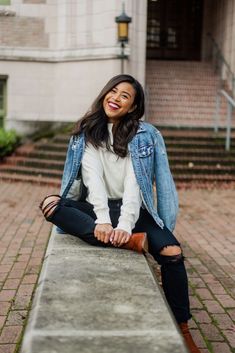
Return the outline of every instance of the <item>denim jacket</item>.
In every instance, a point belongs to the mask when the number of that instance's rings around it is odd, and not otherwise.
[[[131,158],[136,178],[140,188],[144,206],[152,216],[158,225],[162,228],[165,226],[172,231],[175,226],[178,209],[178,198],[174,182],[170,170],[164,141],[160,132],[152,125],[145,122],[141,122],[137,132],[132,141],[128,144],[128,148]],[[85,148],[85,139],[83,134],[76,136],[72,136],[69,143],[64,169],[61,188],[61,196],[67,198],[69,194],[72,185],[76,179],[81,165],[81,162]],[[156,186],[153,188],[153,183]]]

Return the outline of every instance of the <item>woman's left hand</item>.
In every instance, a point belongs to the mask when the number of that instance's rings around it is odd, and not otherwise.
[[[130,240],[131,234],[121,229],[115,229],[113,232],[112,237],[111,235],[110,242],[115,246],[116,246],[120,247],[126,243]]]

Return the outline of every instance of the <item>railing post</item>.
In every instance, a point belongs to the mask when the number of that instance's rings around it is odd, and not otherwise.
[[[218,131],[219,120],[220,114],[220,109],[221,95],[219,90],[216,96],[216,108],[214,120],[214,130],[216,134]]]
[[[234,97],[235,91],[234,93],[235,85],[235,78],[233,74],[232,75],[232,95],[233,99]]]
[[[226,143],[225,147],[226,151],[229,151],[230,150],[231,134],[231,122],[232,112],[233,108],[231,103],[229,102],[227,102],[227,124],[226,139]]]

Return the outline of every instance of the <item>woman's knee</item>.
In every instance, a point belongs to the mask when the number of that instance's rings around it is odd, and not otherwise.
[[[52,215],[60,201],[61,197],[58,195],[47,195],[40,204],[39,207],[41,210],[45,218],[48,219],[48,217]]]
[[[165,265],[170,264],[178,264],[183,262],[184,261],[184,257],[182,253],[180,246],[176,245],[172,245],[174,246],[168,246],[163,248],[160,253],[160,261],[162,265],[165,264]]]
[[[160,255],[165,256],[174,256],[182,254],[182,250],[181,250],[180,246],[176,245],[170,245],[172,246],[167,246],[163,248],[160,252]]]

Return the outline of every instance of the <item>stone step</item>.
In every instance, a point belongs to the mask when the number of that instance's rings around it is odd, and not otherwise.
[[[152,79],[151,83],[149,82],[147,86],[148,89],[153,90],[153,93],[160,92],[158,93],[169,92],[177,92],[178,94],[182,94],[182,92],[187,92],[192,94],[192,92],[196,92],[200,96],[203,92],[207,93],[208,96],[209,94],[208,89],[215,93],[217,89],[217,83],[215,82],[211,82],[203,83],[202,81],[200,85],[198,82],[193,82],[180,80],[176,80],[160,81],[156,78],[156,80]]]
[[[156,80],[162,82],[163,82],[166,77],[170,80],[174,81],[178,80],[182,82],[184,81],[189,82],[193,82],[191,83],[198,82],[200,85],[200,82],[210,83],[219,82],[219,77],[212,72],[210,71],[202,71],[204,70],[198,71],[200,70],[193,72],[188,72],[181,69],[179,71],[177,68],[168,72],[165,70],[159,67],[160,68],[157,67],[153,68],[148,68],[148,71],[146,75],[146,78],[150,80]]]
[[[171,139],[169,138],[165,140],[165,142],[168,147],[172,147],[173,146],[177,148],[177,147],[194,148],[208,148],[217,150],[221,150],[221,148],[224,152],[225,146],[225,142],[223,139],[217,140],[218,139],[204,140],[198,140],[198,141],[195,139],[190,141],[190,139],[180,139],[182,140],[176,139]],[[235,141],[231,141],[231,149],[235,149]]]
[[[205,107],[201,106],[195,107],[177,107],[169,106],[165,107],[160,105],[155,107],[155,105],[150,103],[149,108],[149,112],[152,113],[157,114],[160,116],[164,116],[169,115],[172,117],[177,117],[181,118],[186,116],[197,117],[195,118],[202,117],[210,117],[212,120],[214,117],[215,111],[214,107],[210,106]],[[225,116],[222,117],[225,118]],[[224,113],[226,112],[225,110]]]
[[[220,149],[216,150],[217,149],[199,148],[190,148],[174,147],[171,147],[167,148],[167,151],[169,158],[172,156],[178,155],[179,157],[184,156],[201,156],[216,157],[220,158],[225,156],[229,156],[234,157],[235,155],[235,151],[233,150],[229,152],[229,153],[224,150]]]
[[[165,128],[161,125],[159,129],[164,137],[172,172],[178,184],[182,175],[183,177],[182,183],[194,180],[207,181],[219,180],[228,181],[233,180],[235,172],[235,144],[233,140],[230,153],[225,151],[225,130],[220,130],[217,134],[211,129],[193,129]],[[43,179],[46,184],[56,183],[60,185],[66,154],[69,138],[68,134],[63,135],[61,134],[51,139],[43,139],[34,144],[28,144],[17,149],[13,156],[6,158],[4,162],[0,167],[0,173],[5,178],[11,178],[18,180],[32,177],[32,182],[42,182]],[[235,131],[233,131],[231,136],[235,137]],[[184,176],[188,174],[188,179]]]
[[[49,185],[54,186],[60,188],[61,183],[61,179],[49,178],[39,175],[41,176],[25,175],[12,173],[8,173],[2,172],[0,169],[0,180],[16,182],[28,182],[37,184],[42,185]]]
[[[179,183],[186,182],[193,182],[197,181],[202,182],[221,182],[226,183],[235,182],[235,176],[233,175],[223,175],[203,174],[191,174],[193,175],[187,174],[177,174],[179,175],[174,175],[174,179],[177,184]]]
[[[178,164],[175,164],[171,165],[171,170],[174,176],[178,174],[182,174],[187,173],[188,175],[191,174],[203,174],[226,175],[226,174],[233,175],[235,176],[235,166],[227,166],[219,164],[218,166],[204,165],[199,165],[189,166]]]
[[[205,65],[201,62],[196,63],[191,67],[192,62],[178,62],[174,61],[170,62],[148,60],[147,65],[146,79],[147,93],[147,100],[149,103],[147,108],[149,119],[152,123],[158,122],[163,125],[182,126],[213,126],[214,122],[214,117],[216,105],[216,98],[219,81],[218,76],[214,74],[211,62]],[[224,99],[221,100],[221,125],[224,126],[225,122],[227,107]],[[232,125],[235,126],[235,121]]]
[[[25,157],[40,159],[56,160],[63,161],[64,163],[66,155],[66,151],[56,151],[38,150],[40,151],[35,150],[35,151],[26,153],[23,151],[17,151],[15,152],[15,156],[21,156],[27,158]]]
[[[169,159],[170,165],[172,166],[176,164],[187,165],[190,163],[192,163],[196,165],[210,165],[218,168],[218,165],[228,165],[235,166],[235,154],[232,158],[230,155],[219,158],[216,156],[212,157],[202,156],[190,156],[192,155],[186,156],[176,156],[172,155]]]
[[[220,129],[217,133],[216,131],[215,133],[213,129],[200,129],[194,128],[196,129],[182,128],[174,128],[170,127],[158,126],[158,128],[161,132],[165,139],[171,138],[174,139],[187,139],[202,140],[221,139],[225,140],[226,134],[226,130],[224,130]],[[231,137],[235,137],[235,130],[231,132]]]
[[[52,169],[63,170],[64,166],[64,161],[59,161],[51,159],[51,160],[46,159],[40,160],[42,159],[28,157],[18,156],[13,156],[5,159],[4,162],[8,164],[9,165],[15,165],[40,168],[46,169],[50,168]]]
[[[169,109],[177,107],[177,109],[182,108],[182,103],[184,103],[184,99],[182,96],[182,100],[180,96],[170,97],[165,96],[161,99],[159,96],[158,99],[158,107],[162,107],[166,109],[166,103],[167,105],[167,109]],[[190,109],[192,110],[196,108],[198,109],[201,108],[205,111],[213,109],[214,112],[215,110],[215,102],[213,101],[209,101],[202,98],[203,99],[191,101],[191,105]],[[150,103],[149,101],[149,107],[151,107],[155,105],[155,101],[151,101]],[[227,109],[226,105],[223,106],[225,107],[222,107],[221,111],[223,111]],[[187,103],[186,99],[185,103]],[[181,101],[178,100],[180,99]]]
[[[67,149],[68,145],[65,143],[56,143],[50,142],[46,144],[44,143],[37,144],[36,143],[35,148],[37,151],[46,150],[51,152],[52,151],[62,152],[67,151]]]
[[[175,77],[175,74],[180,73],[182,77],[186,76],[192,77],[196,76],[197,77],[201,74],[202,79],[203,78],[208,75],[208,78],[214,77],[218,78],[220,76],[216,74],[215,74],[210,62],[208,67],[203,66],[203,62],[199,62],[199,66],[196,68],[190,69],[185,66],[178,66],[176,62],[158,62],[156,65],[156,62],[150,61],[148,63],[148,69],[146,73],[147,76],[152,74],[155,75],[164,75],[169,74],[167,75],[171,77]]]
[[[60,143],[68,145],[70,138],[70,136],[66,134],[67,135],[59,135],[54,137],[53,142]]]
[[[4,165],[3,163],[1,166],[0,164],[0,174],[3,173],[16,174],[31,175],[35,176],[51,178],[56,178],[61,179],[62,175],[62,171],[54,170],[49,169],[35,168],[24,166],[12,166],[8,164]]]
[[[190,116],[189,114],[178,116],[177,115],[172,117],[170,114],[163,116],[155,116],[154,118],[154,113],[149,111],[148,116],[149,116],[148,121],[154,125],[160,125],[165,127],[165,128],[174,126],[176,127],[189,128],[196,128],[200,125],[201,128],[213,128],[214,124],[212,115],[210,116],[200,115],[194,116]],[[222,128],[226,128],[226,121],[225,116],[220,122],[219,126]],[[235,122],[233,118],[233,122],[232,126],[233,130],[235,127]]]

